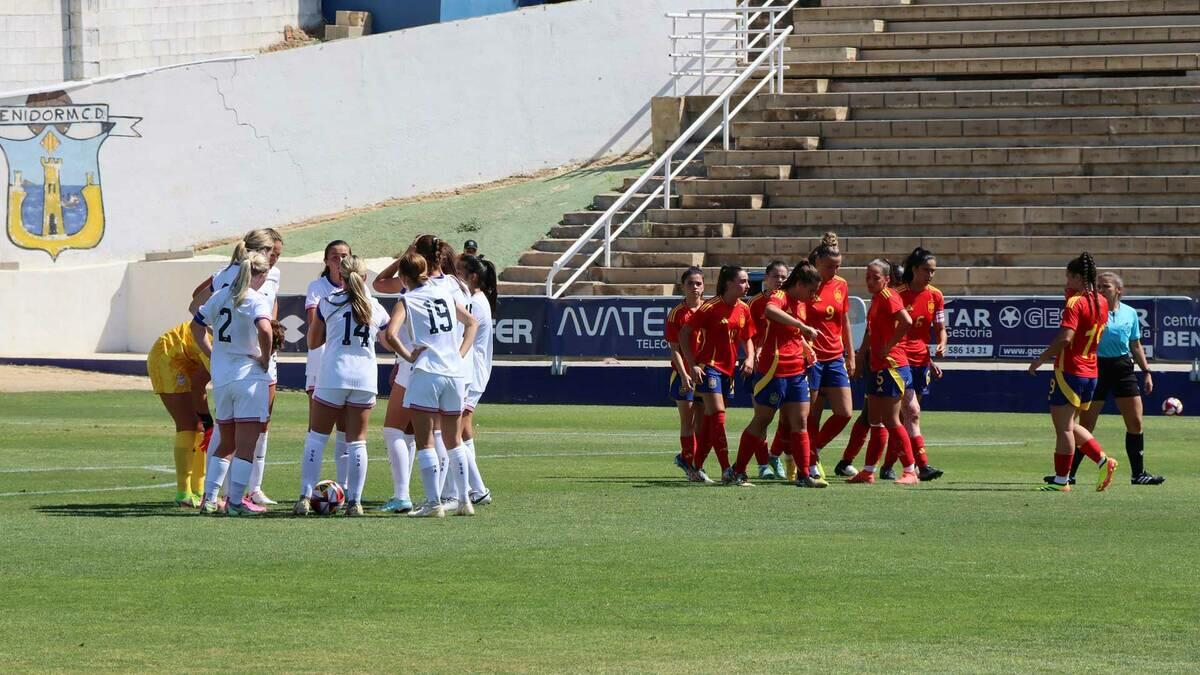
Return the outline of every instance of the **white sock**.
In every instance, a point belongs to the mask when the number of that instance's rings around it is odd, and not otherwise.
[[[451,462],[451,482],[455,485],[451,495],[462,501],[469,499],[469,480],[468,476],[469,452],[466,446],[460,446],[448,451]]]
[[[903,471],[906,472],[915,472],[916,468],[915,464],[911,465],[910,465],[903,467]]]
[[[441,495],[440,491],[441,479],[439,473],[440,461],[434,448],[420,449],[416,455],[427,502],[440,503]]]
[[[310,497],[315,486],[320,480],[320,473],[324,450],[329,438],[328,434],[321,434],[310,430],[307,435],[302,459],[301,474],[301,497]]]
[[[261,485],[265,467],[265,461],[267,452],[268,432],[264,431],[259,437],[257,441],[254,454],[253,467],[249,480],[248,486],[251,493],[261,489]]]
[[[363,492],[367,473],[368,459],[365,440],[352,442],[347,445],[349,455],[347,479],[349,488],[346,492],[346,500],[353,502],[359,502]]]
[[[394,488],[393,499],[410,500],[409,492],[411,477],[411,457],[408,444],[410,436],[397,429],[384,427],[384,435]]]
[[[209,459],[211,459],[218,448],[220,443],[220,425],[214,425],[213,432],[210,438],[210,441],[206,449],[206,453]]]
[[[204,498],[207,500],[215,500],[220,486],[224,481],[230,466],[230,461],[226,458],[222,458],[214,454],[210,454],[207,463],[206,473],[205,492]]]
[[[252,462],[239,458],[235,457],[231,464],[229,473],[230,479],[229,504],[234,505],[240,505],[245,495],[246,488],[253,468]]]
[[[863,472],[870,473],[874,473],[876,469],[875,465],[865,465],[862,470]]]
[[[348,448],[344,431],[336,431],[335,436],[334,450],[335,454],[336,480],[344,489],[347,487],[348,473],[348,467],[350,459]]]
[[[218,479],[213,485],[210,491],[209,484],[212,480],[213,473],[210,469],[206,469],[206,495],[211,495],[211,498],[216,500],[222,490],[227,494],[228,492],[228,475],[227,471],[229,464],[229,459],[225,459],[224,469],[220,473]],[[220,445],[220,425],[216,425],[206,451],[208,457],[209,467]]]
[[[486,494],[487,490],[482,478],[477,464],[474,439],[463,442],[468,451],[468,475],[470,492],[481,495]]]
[[[449,459],[448,452],[444,444],[442,433],[440,430],[434,432],[435,450],[439,460],[439,477],[441,481],[439,488],[439,494],[444,496],[446,494],[445,483],[448,472]]]

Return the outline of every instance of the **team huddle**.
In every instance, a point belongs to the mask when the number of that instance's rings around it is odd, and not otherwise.
[[[773,261],[764,269],[763,290],[747,303],[748,273],[737,265],[720,268],[715,296],[705,301],[703,270],[692,266],[680,278],[685,299],[669,314],[666,333],[671,349],[669,392],[679,411],[681,449],[674,462],[692,482],[713,483],[703,468],[710,451],[718,457],[722,483],[748,487],[750,460],[757,462],[759,479],[786,479],[808,489],[829,487],[820,454],[843,430],[852,417],[851,378],[864,376],[866,397],[834,473],[852,484],[874,484],[878,475],[904,486],[941,478],[943,471],[929,464],[920,422],[921,402],[942,372],[932,358],[946,354],[945,297],[932,283],[937,267],[934,253],[918,246],[900,267],[881,257],[865,266],[865,283],[871,299],[863,345],[856,353],[851,337],[848,281],[838,275],[842,258],[835,233],[826,233],[808,258],[789,270],[785,262]],[[1133,484],[1156,485],[1165,479],[1146,473],[1142,465],[1141,402],[1131,353],[1145,373],[1147,390],[1153,387],[1139,335],[1128,323],[1129,307],[1118,303],[1123,284],[1114,273],[1097,276],[1095,263],[1086,251],[1066,267],[1066,306],[1057,338],[1028,368],[1032,375],[1044,363],[1055,362],[1049,403],[1056,432],[1055,471],[1040,489],[1067,492],[1083,457],[1101,467],[1097,490],[1108,488],[1117,466],[1091,434],[1107,394],[1114,394],[1125,418]],[[737,370],[751,391],[753,417],[741,435],[736,454],[731,461],[726,430],[726,405],[733,392]],[[1112,305],[1124,328],[1101,346]],[[868,446],[862,471],[852,465],[865,442]],[[779,422],[772,442],[768,444],[768,427],[778,413]],[[827,402],[833,414],[822,424],[821,418]]]
[[[476,461],[472,418],[490,377],[492,353],[492,315],[496,300],[496,274],[491,262],[470,254],[456,255],[448,243],[424,234],[372,280],[375,293],[400,296],[390,314],[367,289],[367,268],[344,241],[330,242],[325,249],[323,273],[309,285],[305,306],[308,315],[306,389],[310,398],[309,425],[302,456],[299,495],[292,512],[301,516],[312,513],[326,447],[333,436],[337,490],[345,495],[344,514],[361,517],[368,462],[367,447],[368,426],[379,390],[376,345],[397,353],[383,435],[391,468],[394,493],[380,511],[420,517],[473,516],[475,506],[492,502]],[[154,387],[175,421],[176,504],[198,509],[201,514],[257,515],[275,503],[262,490],[269,426],[277,379],[276,355],[282,344],[282,331],[275,319],[280,276],[275,264],[282,251],[282,237],[272,229],[250,231],[236,247],[230,263],[196,287],[189,309],[195,318],[163,335],[148,355],[148,367]],[[414,463],[419,470],[425,501],[415,506],[409,492]],[[205,385],[212,380],[215,415],[209,415]]]

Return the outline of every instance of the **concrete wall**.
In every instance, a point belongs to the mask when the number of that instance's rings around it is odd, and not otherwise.
[[[180,63],[219,56],[252,53],[283,39],[283,26],[314,27],[321,23],[321,0],[103,0],[0,0],[0,92]]]
[[[12,243],[15,219],[9,214],[9,237],[0,238],[0,262],[17,261],[24,268],[83,265],[140,258],[146,251],[186,248],[199,241],[234,236],[253,227],[284,224],[361,205],[503,177],[649,146],[649,100],[670,90],[666,12],[691,8],[697,0],[581,0],[333,43],[230,62],[200,64],[98,83],[68,91],[73,104],[102,104],[118,123],[100,145],[84,146],[73,138],[102,135],[104,127],[62,135],[57,154],[82,167],[99,150],[93,177],[102,187],[103,234],[92,248],[63,250],[53,262],[47,252],[20,248]],[[46,141],[24,126],[0,126],[1,135],[25,134],[24,190],[40,195],[43,179],[37,143]],[[11,177],[21,141],[0,139],[10,161],[5,175]],[[25,97],[0,99],[0,125],[5,107],[26,105]],[[24,228],[39,230],[39,214],[28,215]],[[709,6],[733,5],[733,0],[710,0]],[[64,193],[64,205],[84,201]]]

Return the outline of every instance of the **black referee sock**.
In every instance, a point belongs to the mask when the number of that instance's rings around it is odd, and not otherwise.
[[[1144,442],[1143,434],[1137,433],[1138,434],[1126,432],[1125,444],[1127,455],[1132,473],[1134,477],[1142,474],[1144,470],[1143,460]]]
[[[1085,458],[1085,455],[1080,450],[1076,449],[1074,454],[1070,476],[1074,479],[1081,464]]]

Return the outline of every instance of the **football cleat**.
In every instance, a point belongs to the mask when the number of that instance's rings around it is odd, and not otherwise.
[[[250,498],[253,503],[260,506],[276,505],[278,503],[269,497],[260,488],[255,490],[250,494]]]
[[[768,465],[776,478],[783,479],[786,477],[786,470],[782,458],[777,456],[771,456],[768,461]]]
[[[1136,485],[1159,485],[1166,481],[1164,476],[1156,476],[1144,471],[1138,475],[1131,478],[1131,484]]]
[[[411,501],[406,499],[399,499],[394,497],[378,510],[387,513],[396,513],[403,514],[412,511],[413,505]]]
[[[713,484],[716,482],[708,477],[706,473],[703,469],[695,469],[697,477],[695,481],[696,482],[704,484]]]
[[[931,465],[927,465],[926,467],[920,469],[918,476],[921,482],[936,480],[945,474],[943,471]]]
[[[489,489],[482,493],[472,493],[470,496],[470,501],[475,505],[490,505],[492,502],[492,497]]]
[[[842,477],[851,478],[860,472],[849,462],[841,459],[835,467],[835,475]]]
[[[692,470],[689,464],[683,458],[681,454],[676,454],[674,458],[674,464],[684,472],[690,479]]]
[[[893,467],[889,466],[882,468],[879,472],[879,478],[882,480],[896,480],[897,477]]]
[[[460,500],[450,497],[442,497],[441,504],[447,513],[454,512],[459,508]]]
[[[1043,482],[1048,484],[1055,483],[1056,476],[1052,474],[1043,477]],[[1068,480],[1070,485],[1074,485],[1076,482],[1076,476],[1070,476]]]
[[[904,471],[900,477],[893,482],[899,485],[915,485],[919,484],[920,480],[916,472],[910,471]]]
[[[797,471],[793,458],[789,455],[783,455],[784,473],[785,480],[794,481],[798,472]]]
[[[244,499],[241,504],[234,504],[228,505],[225,512],[228,517],[248,517],[257,516],[265,512],[264,508],[255,506],[258,510],[251,509],[247,504],[250,503],[248,499]]]
[[[265,513],[267,511],[266,507],[260,505],[255,503],[250,496],[244,496],[241,502],[241,506],[246,509],[255,514]]]
[[[460,501],[458,507],[453,514],[456,516],[475,516],[475,511],[471,502],[469,499]]]
[[[810,467],[810,476],[816,477],[824,480],[826,477],[826,473],[819,459],[817,462]]]
[[[736,475],[732,467],[730,467],[723,470],[721,477],[721,482],[724,484],[729,485],[734,483],[736,479]]]
[[[444,518],[445,512],[440,502],[426,502],[409,513],[407,517],[418,518]]]
[[[354,501],[356,502],[347,501],[344,508],[345,515],[349,517],[358,517],[364,515],[364,511],[360,502]]]
[[[222,510],[217,502],[210,499],[205,499],[201,504],[198,511],[199,515],[216,515],[222,512]]]
[[[777,476],[769,464],[758,465],[759,478],[763,480],[773,480],[777,478]]]
[[[872,471],[861,471],[850,477],[846,482],[850,484],[874,484],[876,481],[875,473]]]
[[[1061,484],[1054,482],[1049,482],[1034,488],[1038,491],[1042,491],[1049,492],[1053,491],[1058,492],[1068,492],[1072,490],[1069,484]]]
[[[293,514],[299,516],[307,516],[312,513],[311,500],[307,497],[302,497],[296,501],[293,508]]]
[[[1097,483],[1096,492],[1104,491],[1110,485],[1118,464],[1117,460],[1107,456],[1100,464],[1100,470]]]
[[[806,476],[798,479],[795,483],[796,487],[813,488],[827,488],[830,484],[821,477]]]
[[[743,473],[737,473],[733,475],[732,482],[733,485],[741,487],[753,487],[753,484],[749,480],[747,474]]]
[[[191,493],[182,492],[176,494],[175,505],[182,508],[194,509],[199,507],[202,501],[201,497]]]

